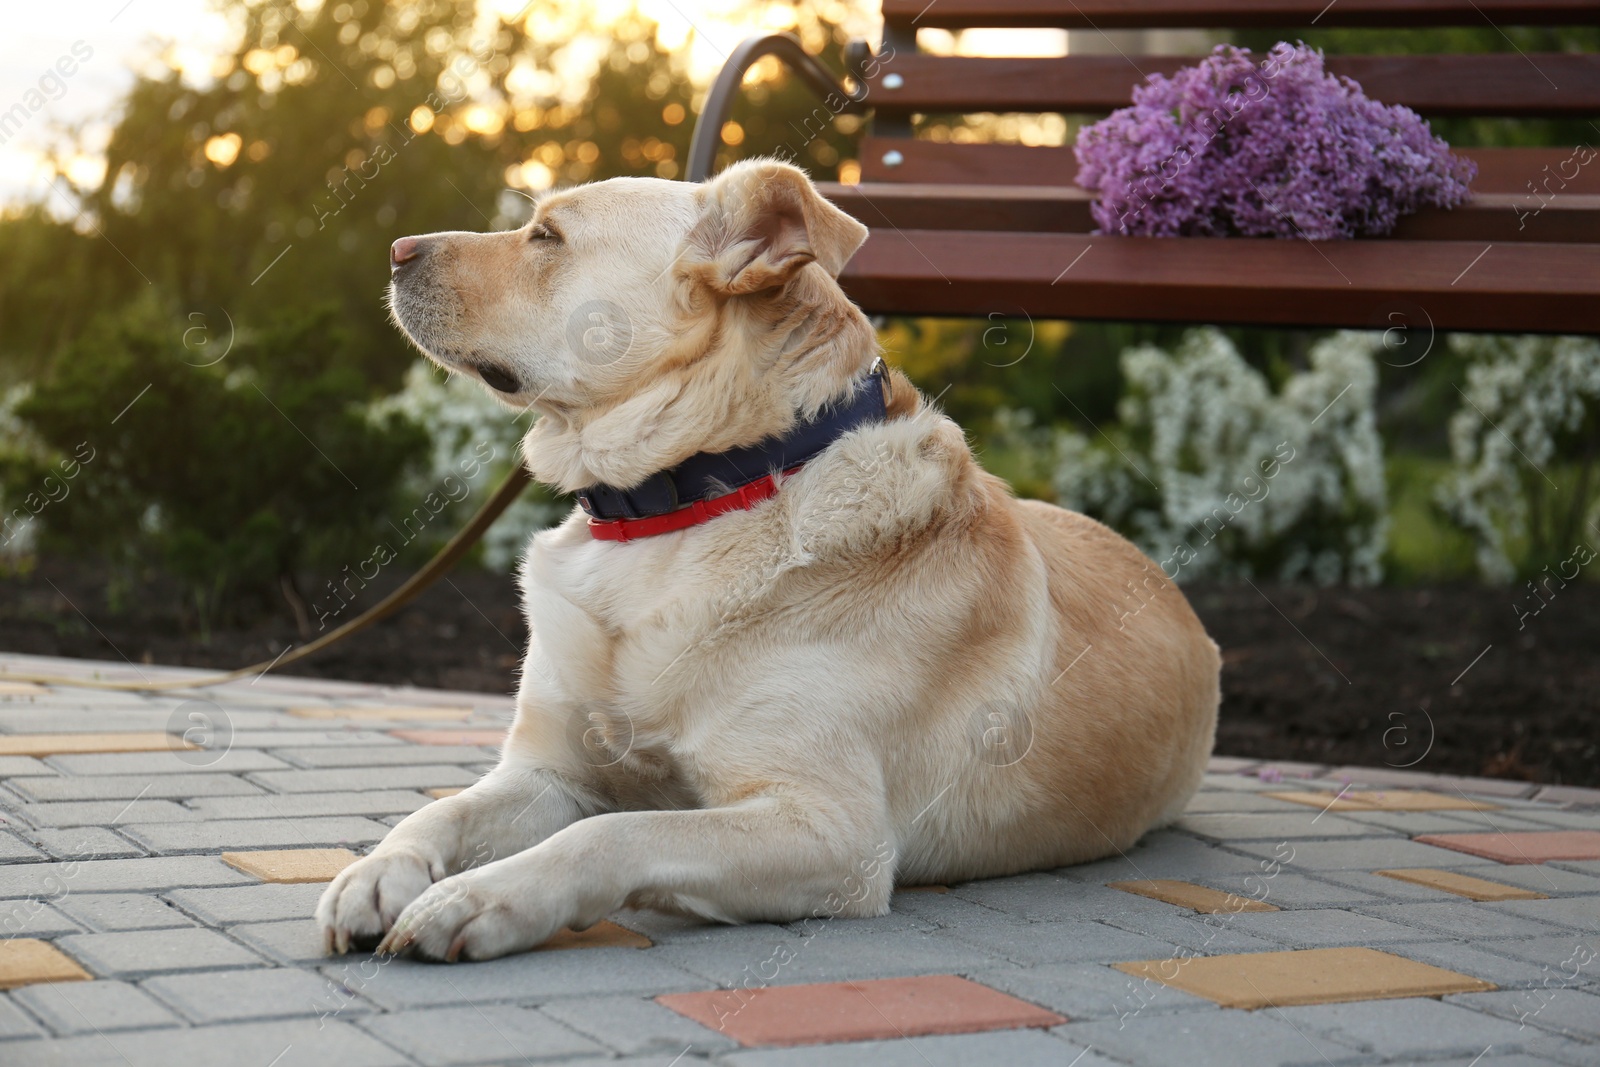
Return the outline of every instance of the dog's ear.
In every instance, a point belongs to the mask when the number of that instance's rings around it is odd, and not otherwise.
[[[711,289],[733,297],[782,286],[807,264],[815,262],[835,278],[867,237],[867,228],[822,197],[802,170],[791,165],[768,160],[751,160],[734,165],[704,185],[700,217],[686,239],[685,261]]]

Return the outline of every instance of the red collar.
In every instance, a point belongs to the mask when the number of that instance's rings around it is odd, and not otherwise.
[[[697,501],[685,507],[659,515],[632,519],[599,520],[591,517],[587,520],[589,531],[594,539],[622,542],[668,533],[704,523],[713,518],[734,510],[747,510],[775,495],[779,489],[778,476],[768,474],[726,494]],[[803,463],[783,471],[785,477],[800,469]]]

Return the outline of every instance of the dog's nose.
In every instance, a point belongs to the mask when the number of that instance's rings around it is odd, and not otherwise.
[[[414,237],[402,237],[394,242],[391,247],[391,267],[396,268],[416,258],[421,252],[421,243],[419,239]]]

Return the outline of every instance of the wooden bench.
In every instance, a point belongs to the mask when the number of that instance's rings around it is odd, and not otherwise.
[[[1468,330],[1600,333],[1600,160],[1568,148],[1461,149],[1480,165],[1470,202],[1453,211],[1429,210],[1404,218],[1390,237],[1344,241],[1230,238],[1159,238],[1093,234],[1089,194],[1074,184],[1075,161],[1070,147],[942,143],[912,137],[912,116],[993,112],[1096,114],[1126,105],[1145,74],[1191,65],[1197,57],[1078,55],[1050,58],[941,57],[917,52],[918,28],[1047,27],[1081,30],[1273,27],[1291,42],[1309,25],[1355,27],[1600,25],[1596,0],[1332,0],[1082,0],[881,0],[886,29],[880,53],[852,41],[845,58],[857,81],[849,91],[789,37],[754,38],[740,45],[714,83],[696,128],[686,177],[697,181],[709,175],[727,110],[750,63],[775,54],[817,92],[829,113],[871,112],[871,127],[861,142],[858,185],[823,184],[824,193],[871,228],[873,235],[840,277],[851,296],[870,313],[1197,322],[1294,326],[1388,327],[1403,313],[1409,324]],[[1329,56],[1328,69],[1357,79],[1372,98],[1435,116],[1574,117],[1589,120],[1600,140],[1600,54],[1504,54]]]

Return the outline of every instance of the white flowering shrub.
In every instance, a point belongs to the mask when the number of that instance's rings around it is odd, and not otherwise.
[[[1456,335],[1449,342],[1455,354],[1469,361],[1462,403],[1449,425],[1453,470],[1436,497],[1446,513],[1475,538],[1477,563],[1484,578],[1504,581],[1522,573],[1531,574],[1573,552],[1578,543],[1600,543],[1600,486],[1595,485],[1595,465],[1600,456],[1600,339],[1574,337]]]
[[[440,540],[452,534],[520,459],[520,440],[527,428],[527,417],[519,417],[471,381],[445,373],[420,359],[408,372],[402,390],[369,406],[369,417],[380,420],[394,414],[404,414],[428,430],[432,444],[429,462],[410,488],[418,498],[433,492],[453,501],[458,497],[451,484],[466,483],[471,494],[457,503],[448,525],[440,523]],[[556,501],[543,486],[535,485],[521,495],[483,536],[484,564],[499,571],[509,571],[524,550],[532,534],[561,520],[571,508]]]
[[[1387,528],[1383,452],[1374,414],[1380,335],[1344,331],[1321,340],[1310,350],[1310,368],[1291,377],[1279,392],[1245,361],[1223,333],[1210,328],[1191,331],[1174,354],[1149,346],[1125,351],[1121,363],[1129,389],[1119,405],[1120,427],[1092,437],[1070,431],[1058,435],[1056,487],[1061,503],[1092,515],[1125,532],[1173,578],[1259,576],[1273,579],[1370,584],[1380,580]]]

